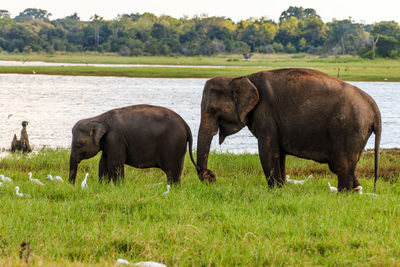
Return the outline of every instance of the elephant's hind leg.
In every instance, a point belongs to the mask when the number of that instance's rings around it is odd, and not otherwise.
[[[172,157],[176,159],[172,160],[171,158],[167,163],[162,164],[161,169],[166,173],[167,179],[168,184],[180,184],[181,180],[181,176],[183,168],[185,156],[185,154],[182,154],[184,155],[179,157],[181,158],[176,157]]]
[[[281,176],[281,180],[282,178],[284,182],[285,181],[286,171],[285,164],[286,158],[286,154],[281,151],[280,154],[280,162]]]
[[[358,155],[343,153],[337,153],[331,160],[329,163],[330,170],[338,176],[338,190],[341,191],[345,190],[349,191],[355,188],[360,185],[358,180],[355,175],[355,170],[358,159]]]

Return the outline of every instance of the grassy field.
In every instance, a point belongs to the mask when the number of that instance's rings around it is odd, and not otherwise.
[[[257,155],[210,154],[210,168],[216,172],[218,183],[214,185],[200,183],[188,158],[186,160],[181,186],[172,188],[169,194],[162,195],[166,188],[164,173],[156,169],[141,170],[127,167],[125,181],[116,186],[112,184],[98,184],[96,177],[99,156],[82,162],[78,172],[77,183],[74,187],[65,183],[52,183],[44,178],[49,173],[67,178],[69,150],[43,150],[38,155],[28,156],[19,154],[0,159],[0,171],[13,179],[13,184],[0,186],[0,266],[11,266],[24,264],[26,258],[20,259],[21,244],[27,243],[31,250],[28,260],[30,265],[59,266],[113,265],[119,257],[133,262],[149,260],[165,263],[169,266],[202,266],[321,265],[340,266],[363,265],[387,266],[400,265],[400,235],[399,218],[400,214],[399,151],[381,152],[381,177],[378,183],[378,198],[354,193],[338,194],[328,192],[327,182],[337,186],[337,180],[324,165],[291,157],[287,161],[288,174],[294,179],[303,179],[311,173],[315,177],[303,186],[287,185],[280,189],[268,189]],[[373,153],[364,153],[357,170],[365,192],[371,192],[373,187]],[[43,187],[28,183],[28,171],[47,184]],[[79,186],[85,172],[89,172],[88,189],[82,191]],[[22,192],[30,194],[30,198],[18,198],[13,190],[17,184]],[[21,253],[26,256],[26,249]]]
[[[400,60],[378,59],[372,60],[353,57],[330,57],[324,58],[302,54],[291,55],[285,54],[255,54],[250,61],[243,61],[242,55],[222,55],[211,57],[160,57],[151,56],[143,57],[124,57],[112,54],[81,53],[77,54],[16,54],[0,53],[0,60],[35,61],[74,63],[131,64],[170,65],[215,66],[221,66],[221,68],[178,68],[156,67],[134,67],[130,68],[112,67],[73,66],[55,67],[16,67],[0,66],[0,73],[8,73],[43,74],[66,75],[124,76],[129,77],[174,77],[178,78],[201,77],[211,77],[219,75],[237,76],[244,75],[263,70],[291,67],[304,67],[317,69],[336,77],[340,67],[340,77],[345,80],[372,81],[400,81]]]

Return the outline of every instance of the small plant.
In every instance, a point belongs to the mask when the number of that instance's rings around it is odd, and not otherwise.
[[[21,260],[24,259],[26,263],[29,263],[29,259],[32,249],[29,242],[24,242],[26,241],[22,242],[20,246],[21,248],[19,254],[19,256]]]

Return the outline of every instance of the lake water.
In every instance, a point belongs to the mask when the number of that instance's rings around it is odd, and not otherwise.
[[[0,148],[9,148],[15,132],[19,138],[22,120],[26,120],[30,123],[27,128],[31,143],[36,149],[44,146],[53,147],[69,147],[71,140],[71,130],[74,124],[80,119],[94,116],[113,108],[143,103],[163,106],[172,109],[182,116],[191,127],[194,138],[194,145],[196,145],[197,135],[200,119],[200,105],[203,87],[207,79],[179,79],[145,78],[100,77],[60,76],[5,74],[0,74]],[[381,110],[383,129],[381,147],[387,148],[400,147],[400,110],[397,105],[400,98],[400,83],[382,82],[351,82],[355,85],[364,90],[374,98]],[[257,153],[257,141],[246,128],[234,135],[229,136],[220,147],[217,142],[218,137],[213,139],[212,150],[240,153],[245,152]],[[373,134],[368,143],[366,148],[373,148]]]
[[[203,65],[199,66],[189,65],[162,65],[140,64],[100,64],[90,63],[92,64],[84,63],[62,63],[54,62],[32,61],[4,61],[0,60],[0,66],[27,66],[25,67],[32,66],[81,66],[104,67],[157,67],[180,68],[244,68],[248,67],[252,68],[257,67],[266,67],[264,66],[221,66]]]

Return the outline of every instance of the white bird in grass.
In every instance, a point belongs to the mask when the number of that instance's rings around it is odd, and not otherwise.
[[[19,188],[20,189],[17,185],[15,188],[16,192],[16,195],[20,197],[29,197],[29,194],[24,194],[19,192]]]
[[[0,179],[4,182],[12,182],[11,178],[7,177],[6,177],[2,174],[0,174]]]
[[[88,187],[87,182],[87,180],[89,173],[86,173],[85,177],[81,184],[81,188],[82,190]]]
[[[296,180],[290,179],[290,176],[288,175],[286,175],[286,181],[289,183],[300,185],[304,184],[306,182],[311,178],[312,178],[312,175],[309,175],[306,179],[302,180]]]
[[[52,181],[57,181],[64,182],[62,178],[59,176],[55,176],[54,179],[50,173],[49,175],[48,173],[47,178]]]
[[[38,184],[39,185],[44,186],[44,182],[43,184],[40,180],[33,178],[32,179],[32,174],[31,172],[27,173],[29,174],[29,179],[31,182],[32,183]]]
[[[352,190],[355,191],[359,191],[357,192],[361,195],[370,195],[376,197],[379,195],[372,193],[363,193],[363,187],[361,186],[357,186],[357,187]]]
[[[60,182],[64,182],[61,176],[55,176],[54,178],[55,180]]]
[[[134,265],[134,266],[151,267],[167,267],[167,265],[161,263],[150,261],[145,261],[141,262],[138,262],[132,265]]]
[[[150,261],[144,261],[135,263],[131,263],[128,261],[124,259],[118,259],[116,263],[116,264],[131,265],[135,266],[150,267],[167,267],[166,265],[161,263]]]
[[[130,262],[124,259],[121,259],[121,258],[117,260],[116,263],[117,264],[121,264],[128,265],[132,264]]]
[[[338,189],[335,187],[331,186],[330,182],[328,182],[328,187],[329,185],[330,192],[338,192]]]
[[[167,184],[167,191],[163,192],[163,195],[165,195],[169,193],[170,189],[170,186],[171,185]]]

